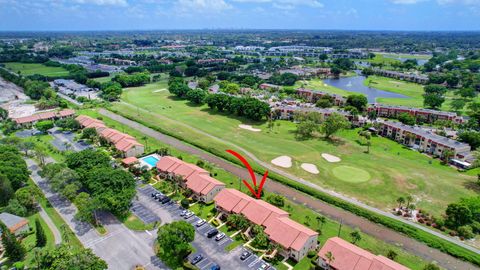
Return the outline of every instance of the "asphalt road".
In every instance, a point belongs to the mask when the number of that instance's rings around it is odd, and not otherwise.
[[[281,194],[318,212],[331,218],[353,227],[358,227],[363,232],[390,243],[400,246],[411,253],[421,257],[428,261],[436,261],[441,266],[448,269],[479,269],[475,266],[442,252],[437,249],[429,247],[423,243],[390,229],[349,212],[326,203],[279,183],[268,179],[266,182],[265,187],[268,191]],[[222,168],[243,179],[250,179],[247,170],[239,167],[214,155],[194,147],[179,140],[156,131],[137,122],[128,119],[113,112],[101,108],[99,112],[103,115],[137,130],[145,134],[180,150],[197,156]],[[370,210],[382,215],[393,218],[405,223],[411,224],[417,228],[436,235],[446,240],[464,247],[478,253],[478,250],[459,241],[419,225],[395,216],[391,214],[364,204],[331,191],[326,190],[309,182],[308,185],[333,195],[339,198],[344,199],[356,205]],[[298,182],[303,183],[307,181],[297,177],[293,176],[293,180],[302,180]],[[280,171],[282,175],[291,178],[290,174]],[[245,154],[257,162],[258,159],[251,157],[247,150]],[[257,175],[257,179],[261,179],[261,175]],[[263,162],[259,162],[261,165],[266,164]],[[272,166],[264,166],[269,169]],[[275,168],[271,171],[279,171]],[[204,133],[211,137],[211,135]]]

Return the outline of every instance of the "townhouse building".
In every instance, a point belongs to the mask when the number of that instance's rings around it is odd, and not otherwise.
[[[299,261],[306,256],[309,250],[314,250],[317,246],[317,241],[318,233],[290,219],[288,212],[278,208],[262,200],[253,198],[235,189],[222,189],[214,199],[216,209],[224,215],[237,214],[241,214],[252,223],[263,227],[271,242],[278,244],[281,248],[279,253],[294,260]]]
[[[317,263],[321,269],[330,270],[378,270],[382,269],[387,270],[407,270],[410,269],[392,260],[380,255],[375,255],[352,244],[338,237],[334,237],[327,240],[318,253],[318,258]],[[330,260],[327,256],[326,253],[331,253],[334,259]]]
[[[17,127],[29,127],[35,124],[40,121],[49,120],[54,120],[67,118],[72,117],[75,115],[75,111],[71,109],[64,109],[66,110],[44,112],[28,116],[18,118],[14,118],[13,121],[16,123]]]
[[[156,165],[156,169],[161,177],[175,181],[179,181],[180,186],[183,188],[190,189],[193,193],[193,198],[202,202],[208,203],[212,201],[217,194],[225,187],[225,184],[210,176],[209,172],[195,165],[183,161],[175,157],[169,156],[162,156]]]

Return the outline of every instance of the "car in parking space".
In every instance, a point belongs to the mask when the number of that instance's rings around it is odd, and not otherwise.
[[[226,237],[225,233],[221,233],[217,235],[216,234],[215,240],[218,241],[219,241]]]
[[[182,216],[182,217],[186,215],[189,211],[188,210],[184,210],[180,212],[180,216]]]
[[[194,213],[190,211],[187,211],[189,212],[184,215],[184,219],[188,219],[194,215]]]
[[[196,255],[191,261],[191,264],[194,265],[195,265],[200,262],[203,258],[203,255],[201,254]]]
[[[206,223],[206,221],[202,219],[203,220],[201,220],[196,223],[196,227],[200,227]]]
[[[246,251],[242,253],[240,257],[241,260],[244,260],[248,258],[252,255],[252,253],[248,251]]]
[[[175,203],[173,200],[171,200],[167,202],[166,205],[171,205]]]
[[[208,230],[207,236],[208,238],[212,238],[213,236],[217,235],[219,231],[217,229],[213,229],[209,231]]]
[[[165,197],[159,201],[163,204],[164,204],[171,201],[172,200],[168,197]]]
[[[217,264],[215,264],[211,266],[210,270],[220,270],[221,269],[219,265]]]
[[[151,195],[152,198],[154,198],[159,194],[161,193],[158,192],[152,192]]]
[[[262,265],[256,270],[265,270],[270,268],[270,265],[266,263],[262,263]]]

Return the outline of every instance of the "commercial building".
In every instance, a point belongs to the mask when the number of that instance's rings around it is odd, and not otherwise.
[[[318,253],[318,258],[317,263],[322,269],[329,270],[407,270],[410,269],[381,255],[375,255],[352,244],[338,237],[334,237],[327,240]],[[334,259],[329,259],[327,255],[330,253]]]
[[[381,104],[374,104],[368,107],[368,112],[376,112],[377,117],[381,117],[394,118],[398,117],[401,113],[407,113],[415,117],[419,121],[427,123],[433,123],[439,120],[447,121],[451,121],[455,123],[464,123],[465,119],[453,112],[448,112],[428,109],[418,108],[413,108],[402,106],[397,106]]]
[[[317,241],[318,233],[290,219],[288,212],[278,208],[262,200],[255,199],[235,189],[223,189],[214,199],[216,209],[224,215],[237,214],[241,214],[252,223],[263,227],[265,232],[269,237],[270,241],[281,246],[280,254],[284,256],[292,258],[297,261],[299,261],[306,256],[309,250],[314,250],[317,246]]]

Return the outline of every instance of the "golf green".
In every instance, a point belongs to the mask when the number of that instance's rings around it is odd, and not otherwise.
[[[366,171],[365,170],[354,167],[348,166],[337,166],[339,167],[335,167],[332,171],[334,175],[334,176],[343,181],[353,183],[360,183],[365,182],[370,180],[370,174]]]

